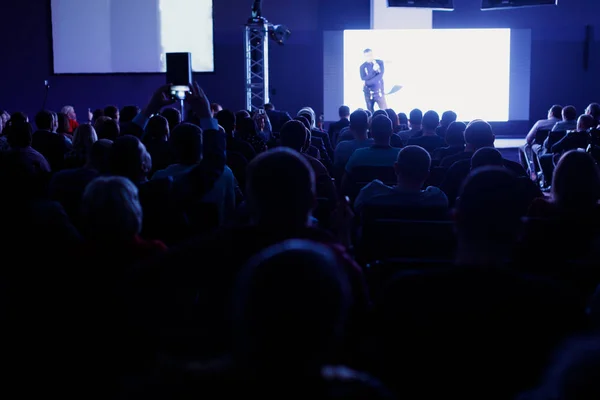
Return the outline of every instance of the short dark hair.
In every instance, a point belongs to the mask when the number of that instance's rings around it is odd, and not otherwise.
[[[393,133],[393,129],[391,120],[385,115],[379,115],[374,117],[371,123],[371,136],[375,139],[383,139],[386,137],[389,139]]]
[[[560,105],[553,105],[550,110],[550,111],[554,118],[561,119],[562,117],[562,111],[563,107]]]
[[[456,203],[457,215],[456,225],[459,236],[465,239],[503,244],[512,244],[521,224],[521,218],[526,212],[531,200],[525,194],[516,176],[505,168],[497,167],[482,167],[472,171],[466,179],[462,188],[460,196]]]
[[[281,146],[288,147],[301,153],[306,144],[308,135],[306,126],[302,122],[295,120],[286,122],[281,129],[280,134]]]
[[[125,177],[132,179],[137,179],[141,172],[141,168],[143,161],[143,155],[140,149],[140,140],[134,136],[128,135],[124,135],[114,139],[110,152],[110,169],[112,174]],[[111,119],[110,121],[117,122]]]
[[[140,113],[140,109],[138,106],[134,105],[129,105],[123,107],[120,112],[120,121],[123,122],[130,122]]]
[[[450,123],[446,131],[446,143],[450,146],[456,146],[465,144],[464,133],[466,129],[466,124],[458,121],[453,121],[455,122]]]
[[[28,115],[22,112],[15,112],[10,115],[10,121],[16,122],[20,122],[27,123],[28,121]]]
[[[235,128],[236,120],[236,115],[230,110],[224,109],[216,114],[216,118],[220,126],[224,129],[227,134],[232,134]]]
[[[174,153],[178,161],[182,164],[192,165],[197,163],[202,159],[203,147],[202,132],[201,128],[196,125],[188,123],[182,123],[175,128],[172,134],[171,141]]]
[[[235,113],[236,121],[240,120],[244,118],[249,118],[251,117],[249,112],[246,110],[239,110],[239,111]]]
[[[104,108],[104,115],[116,120],[119,113],[119,108],[113,105],[109,105]]]
[[[248,135],[251,137],[258,135],[258,128],[256,122],[251,118],[247,117],[247,118],[236,119],[236,132],[241,134]]]
[[[369,118],[367,114],[364,110],[355,110],[350,116],[350,129],[363,132],[369,129]]]
[[[166,118],[169,124],[169,128],[171,132],[172,132],[175,127],[179,124],[181,123],[181,115],[180,111],[174,108],[170,107],[169,107],[162,110],[161,115]]]
[[[147,135],[154,139],[161,139],[168,138],[170,130],[169,131],[169,126],[168,122],[166,118],[160,115],[156,115],[150,118],[146,126],[145,131]]]
[[[409,117],[409,121],[413,124],[420,125],[422,122],[423,114],[421,110],[419,109],[414,109],[410,111]]]
[[[450,111],[445,111],[442,115],[440,122],[443,126],[447,126],[451,123],[457,120],[457,115],[454,111],[448,110]]]
[[[122,135],[131,135],[136,137],[141,140],[144,135],[144,128],[143,128],[139,125],[130,121],[130,122],[123,123],[119,123],[119,134]]]
[[[341,105],[338,111],[339,115],[340,118],[344,118],[350,116],[350,109],[348,106],[344,105]]]
[[[276,109],[275,108],[273,104],[271,103],[267,103],[265,104],[264,105],[264,109],[268,111],[272,111]]]
[[[565,106],[562,110],[562,115],[563,119],[570,121],[576,120],[577,118],[577,112],[575,107],[571,105],[567,106]]]
[[[285,354],[290,358],[301,357],[317,365],[325,361],[330,353],[332,343],[338,343],[351,305],[351,287],[347,277],[336,258],[330,247],[305,240],[294,240],[283,242],[265,249],[252,258],[238,276],[234,290],[233,325],[235,333],[234,349],[244,349],[244,355],[250,359],[260,357],[267,362],[274,362],[280,355],[283,344],[291,341],[297,344]],[[280,335],[282,331],[289,332],[289,335]]]
[[[35,117],[35,122],[37,129],[44,130],[52,130],[54,119],[53,113],[47,110],[43,110],[39,112],[38,112]]]
[[[431,167],[431,158],[428,152],[420,146],[409,145],[399,151],[396,164],[396,172],[401,176],[412,181],[424,181],[426,180]]]
[[[308,129],[312,129],[313,123],[314,125],[315,121],[313,121],[313,116],[308,110],[304,110],[299,113],[298,112],[298,116],[301,116],[305,118],[310,122],[308,123],[312,126]]]
[[[430,131],[434,131],[439,125],[440,121],[439,114],[433,110],[429,110],[423,115],[422,124],[423,128],[428,130]]]
[[[110,140],[115,141],[120,134],[120,127],[118,123],[113,119],[109,117],[110,119],[105,120],[96,127],[97,134],[99,139],[106,139]]]
[[[104,111],[103,109],[97,109],[93,111],[93,116],[92,118],[94,122],[100,118],[101,117],[105,116]]]
[[[10,146],[19,148],[26,147],[30,146],[32,142],[32,135],[33,131],[32,127],[30,123],[18,120],[14,121],[11,119],[7,124],[7,125],[3,133],[7,136],[7,140]]]
[[[397,114],[398,116],[399,124],[402,125],[407,125],[408,123],[408,119],[407,115],[403,112],[401,112]]]
[[[367,53],[369,53],[373,51],[371,50],[373,49],[367,48],[362,52],[366,54]]]
[[[464,135],[466,143],[475,146],[477,149],[483,147],[493,147],[495,137],[491,125],[485,121],[481,120],[474,120],[466,127]]]
[[[595,128],[596,127],[598,122],[594,118],[592,115],[584,114],[579,117],[578,122],[578,130],[579,130],[581,126],[581,130],[585,130],[586,131],[591,128]]]
[[[392,109],[387,109],[385,110],[392,123],[394,128],[395,128],[399,125],[399,121],[398,114]]]
[[[600,194],[600,172],[596,163],[589,154],[575,150],[571,150],[562,155],[557,165],[553,175],[552,186],[552,191],[554,200],[564,211],[588,211],[591,207],[595,208]]]
[[[314,171],[306,159],[296,151],[283,147],[278,147],[257,155],[249,164],[247,170],[247,194],[252,208],[257,212],[259,217],[264,216],[284,223],[290,220],[296,220],[300,218],[306,218],[314,206],[316,185]]]
[[[112,146],[113,142],[109,140],[105,139],[100,139],[93,143],[91,148],[90,155],[90,162],[95,169],[102,174],[109,173],[110,171],[110,153]]]
[[[491,147],[484,147],[477,150],[473,155],[471,159],[471,170],[478,168],[488,166],[504,167],[504,160],[500,151],[495,148]]]
[[[593,119],[595,119],[600,122],[600,104],[596,103],[592,103],[588,105],[587,109],[589,110],[589,114],[595,118]]]
[[[374,118],[380,115],[385,116],[389,118],[387,112],[385,110],[379,109],[373,113],[372,118]]]
[[[293,119],[300,122],[304,125],[306,129],[310,131],[311,129],[310,122],[305,116],[301,115],[298,116]]]

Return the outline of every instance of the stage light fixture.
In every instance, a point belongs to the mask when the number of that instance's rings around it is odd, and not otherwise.
[[[274,25],[270,24],[268,27],[269,33],[269,37],[280,45],[283,45],[286,40],[291,36],[291,32],[286,26],[282,25]]]
[[[262,0],[253,0],[251,15],[246,24],[245,29],[245,44],[244,48],[246,64],[246,109],[254,111],[261,110],[265,104],[270,102],[269,97],[270,93],[269,82],[269,40],[272,40],[281,46],[287,41],[291,33],[287,26],[271,24],[262,14]]]

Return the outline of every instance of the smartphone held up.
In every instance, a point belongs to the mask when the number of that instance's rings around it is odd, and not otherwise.
[[[171,84],[170,93],[171,98],[175,100],[184,100],[191,93],[191,89],[189,85],[192,79],[191,53],[167,53],[166,56],[166,79],[168,84]]]

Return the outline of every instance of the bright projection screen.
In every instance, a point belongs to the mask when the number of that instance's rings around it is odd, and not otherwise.
[[[158,73],[166,71],[166,52],[190,52],[192,56],[192,67],[195,72],[214,72],[213,13],[213,0],[51,0],[54,74],[114,73]]]
[[[366,107],[360,75],[360,67],[364,60],[363,50],[371,48],[375,58],[385,62],[384,80],[386,93],[396,85],[403,86],[398,92],[387,96],[388,107],[408,113],[413,108],[439,111],[454,110],[461,120],[484,119],[490,121],[509,121],[509,113],[511,78],[511,29],[409,29],[405,30],[348,30],[343,32],[343,102],[353,109]]]

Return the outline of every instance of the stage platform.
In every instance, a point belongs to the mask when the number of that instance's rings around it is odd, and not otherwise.
[[[502,154],[504,158],[509,159],[513,161],[518,162],[518,147],[522,146],[525,142],[525,137],[521,138],[496,138],[495,142],[495,146]]]

